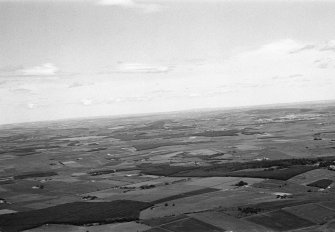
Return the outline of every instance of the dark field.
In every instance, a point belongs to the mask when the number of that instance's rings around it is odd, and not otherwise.
[[[307,185],[307,186],[316,187],[324,189],[328,187],[331,183],[332,184],[333,181],[328,179],[322,179],[317,181],[316,181]]]
[[[321,231],[325,228],[332,228],[335,221],[335,199],[334,190],[335,172],[333,168],[335,164],[335,108],[330,104],[308,104],[304,105],[195,112],[188,112],[134,117],[69,120],[0,126],[0,231],[9,231],[52,232],[59,231],[84,232],[88,231],[140,232],[226,231],[242,232],[257,231],[292,231],[301,229]]]
[[[203,194],[218,191],[220,190],[213,188],[204,188],[206,189],[202,189],[189,192],[184,193],[177,195],[172,196],[164,198],[151,202],[153,204],[158,204],[164,202],[170,201],[182,198],[193,196],[201,194]]]
[[[260,171],[236,172],[228,173],[227,176],[242,177],[264,178],[266,179],[287,180],[295,176],[308,171],[315,169],[317,167],[309,166],[293,166],[286,168],[282,169],[266,170]]]
[[[150,204],[141,202],[131,201],[116,201],[112,202],[77,202],[60,205],[43,209],[4,215],[0,215],[0,228],[5,231],[13,232],[36,227],[46,224],[65,224],[82,225],[92,223],[102,223],[102,224],[115,222],[132,221],[137,219],[141,210],[151,206]]]
[[[319,157],[321,158],[305,159],[301,159],[269,160],[254,162],[234,162],[202,167],[179,167],[162,165],[164,166],[142,166],[142,172],[146,174],[156,175],[186,177],[200,177],[223,176],[248,177],[276,179],[281,180],[287,180],[296,175],[318,168],[318,167],[312,164],[326,160],[335,161],[335,157]],[[260,171],[256,171],[252,170],[252,169],[264,168]],[[239,170],[249,169],[251,170],[240,172]]]

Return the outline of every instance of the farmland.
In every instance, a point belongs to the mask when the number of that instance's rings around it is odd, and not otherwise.
[[[190,112],[116,118],[99,118],[30,123],[0,126],[0,230],[6,232],[25,231],[81,231],[150,232],[216,231],[327,231],[335,227],[335,172],[332,168],[335,163],[335,108],[330,104],[311,104],[304,105]]]
[[[132,221],[137,219],[140,211],[152,205],[146,203],[131,201],[116,201],[112,202],[79,202],[69,203],[38,210],[34,210],[26,212],[22,212],[0,215],[0,221],[1,229],[7,231],[19,231],[24,229],[28,229],[40,226],[46,224],[65,224],[82,225],[92,223],[105,223],[109,222]]]

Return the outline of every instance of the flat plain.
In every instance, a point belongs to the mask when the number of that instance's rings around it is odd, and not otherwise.
[[[28,123],[0,126],[0,231],[8,232],[25,231],[101,231],[131,232],[142,231],[173,231],[177,232],[190,231],[330,231],[334,230],[335,210],[335,107],[329,103],[318,104],[310,103],[299,105],[267,106],[249,108],[175,113],[114,118],[99,118]]]

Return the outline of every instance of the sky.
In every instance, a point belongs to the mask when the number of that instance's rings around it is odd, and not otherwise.
[[[294,0],[270,0],[264,1],[242,0],[68,0],[0,0],[0,124],[82,117],[134,114],[208,108],[229,107],[335,99],[335,1]]]

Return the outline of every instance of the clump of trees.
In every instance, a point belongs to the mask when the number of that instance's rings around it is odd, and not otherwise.
[[[155,185],[143,185],[139,187],[141,188],[139,189],[143,189],[141,190],[146,189],[150,189],[156,187]]]
[[[247,207],[238,207],[238,210],[241,214],[245,215],[249,215],[256,214],[262,211],[263,210],[259,208]]]
[[[239,182],[234,185],[240,187],[243,186],[248,185],[248,183],[241,180],[240,182],[239,180]]]
[[[319,167],[328,167],[332,165],[334,165],[334,161],[332,160],[328,160],[326,161],[322,161],[319,163]]]
[[[95,196],[87,195],[88,196],[83,196],[82,199],[87,200],[94,200],[98,198],[99,197]]]

